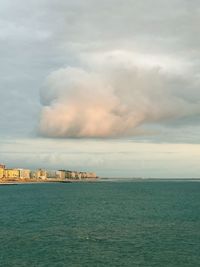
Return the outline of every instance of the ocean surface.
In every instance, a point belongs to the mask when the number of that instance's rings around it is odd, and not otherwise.
[[[157,266],[161,267],[170,266],[188,266],[195,267],[200,266],[200,181],[164,181],[143,181],[117,182],[109,181],[93,183],[43,184],[33,184],[6,186],[0,186],[0,266],[4,267],[11,266],[29,267],[74,266],[93,267],[104,266],[108,267],[117,266]]]

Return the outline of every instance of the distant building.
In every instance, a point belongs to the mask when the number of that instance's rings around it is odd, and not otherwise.
[[[4,174],[5,166],[4,164],[0,164],[0,179],[4,178]]]
[[[87,172],[81,172],[81,179],[83,179],[87,178]]]
[[[30,170],[28,169],[18,169],[19,171],[19,178],[23,179],[30,178]]]
[[[63,180],[66,178],[66,171],[64,170],[58,170],[56,173],[56,178]]]
[[[76,172],[76,179],[81,180],[82,177],[81,172]]]
[[[20,177],[20,173],[19,169],[4,169],[4,174],[5,178],[9,179],[10,178],[15,178],[16,179]]]
[[[47,178],[52,179],[58,178],[57,177],[57,172],[52,170],[51,171],[47,171]]]
[[[30,174],[30,178],[32,179],[36,179],[36,171],[31,171]]]
[[[0,179],[4,178],[4,168],[1,168],[0,166]]]
[[[87,178],[97,178],[97,177],[96,173],[92,172],[88,172],[87,174]]]
[[[71,171],[67,170],[65,173],[65,178],[68,179],[72,179],[71,173],[73,173]]]
[[[33,179],[40,179],[44,180],[47,179],[47,171],[43,169],[39,169],[35,171],[31,171],[30,177]]]
[[[70,174],[70,179],[76,179],[76,172],[75,171],[71,171]]]
[[[90,178],[97,178],[97,177],[96,173],[92,172],[82,172],[74,171],[64,170],[60,170],[56,172],[56,177],[60,179],[65,179],[80,180]]]
[[[40,179],[45,180],[47,177],[47,171],[43,169],[39,169],[36,171],[36,175],[37,179]]]

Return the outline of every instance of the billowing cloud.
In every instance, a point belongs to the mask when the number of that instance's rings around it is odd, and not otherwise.
[[[54,137],[109,137],[133,135],[138,134],[142,131],[141,126],[146,124],[157,123],[159,124],[168,121],[173,121],[179,118],[195,115],[200,112],[199,102],[195,102],[195,99],[185,99],[184,88],[182,88],[183,94],[180,93],[180,88],[185,80],[181,75],[171,74],[161,65],[150,64],[145,67],[143,61],[142,64],[129,55],[127,60],[127,53],[115,53],[111,52],[102,55],[100,62],[91,61],[87,68],[76,67],[68,67],[55,71],[48,76],[46,83],[41,93],[41,99],[44,106],[42,110],[40,124],[40,133],[45,136]]]
[[[137,134],[147,130],[146,125],[156,124],[162,127],[163,123],[172,122],[164,131],[173,131],[176,126],[181,124],[175,118],[182,118],[181,123],[189,122],[192,131],[198,135],[195,124],[199,125],[198,112],[198,104],[200,99],[199,58],[199,4],[197,0],[185,1],[177,0],[169,1],[151,0],[147,1],[119,0],[102,1],[92,0],[59,1],[47,0],[15,0],[2,0],[0,6],[1,21],[0,46],[1,62],[0,66],[1,76],[1,103],[0,107],[1,119],[1,136],[14,135],[30,135],[35,129],[40,111],[39,90],[45,77],[54,70],[49,76],[46,89],[43,89],[42,98],[47,100],[54,90],[51,100],[42,107],[42,113],[40,121],[40,132],[45,136],[119,136]],[[73,66],[74,83],[78,83],[75,88],[66,81],[72,69],[68,66]],[[54,79],[55,87],[50,81],[54,75],[62,72],[63,86],[61,91],[60,87],[61,79]],[[82,103],[84,94],[84,101],[91,103],[85,107]],[[86,83],[87,79],[87,89],[83,88],[81,83]],[[10,123],[16,130],[11,132]],[[98,107],[98,112],[90,112]],[[168,137],[168,141],[172,142],[173,138]],[[100,123],[102,131],[98,133]],[[192,135],[188,134],[186,139]],[[64,116],[60,114],[69,114]]]

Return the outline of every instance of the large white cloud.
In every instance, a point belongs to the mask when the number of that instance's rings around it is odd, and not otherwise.
[[[200,113],[200,102],[195,99],[187,99],[184,93],[186,91],[182,88],[183,95],[180,93],[180,89],[185,79],[179,74],[168,72],[170,59],[165,65],[161,60],[160,65],[153,63],[144,65],[144,62],[138,62],[138,58],[135,59],[134,54],[124,52],[122,53],[108,53],[97,56],[102,60],[95,62],[94,60],[86,69],[69,67],[57,70],[50,74],[44,87],[41,94],[44,105],[41,116],[40,125],[40,131],[44,136],[57,137],[103,137],[124,136],[137,134],[141,131],[140,126],[149,123],[161,123],[167,121],[173,121],[179,118],[196,115]]]
[[[89,0],[64,1],[44,0],[17,1],[5,0],[0,3],[0,13],[1,17],[0,24],[2,28],[0,35],[0,53],[1,59],[0,70],[2,78],[0,87],[2,100],[0,105],[2,132],[12,134],[16,132],[10,133],[10,121],[21,134],[33,131],[38,118],[37,114],[39,110],[39,89],[45,76],[53,70],[57,70],[71,66],[75,67],[90,76],[90,82],[98,77],[99,83],[106,83],[107,87],[112,87],[114,98],[120,98],[120,103],[126,103],[125,99],[121,100],[120,92],[113,84],[117,77],[113,78],[117,73],[105,81],[103,71],[96,68],[107,67],[109,61],[115,66],[120,64],[124,65],[128,64],[133,73],[139,72],[142,76],[141,65],[148,66],[153,77],[158,76],[166,88],[166,83],[156,69],[161,67],[167,74],[183,76],[171,80],[170,87],[173,92],[169,94],[173,103],[178,103],[174,98],[178,98],[186,102],[185,109],[190,109],[193,114],[194,97],[197,105],[200,98],[199,93],[199,25],[198,21],[200,9],[198,1],[183,1],[179,0],[165,1],[156,0],[144,1],[130,0],[126,1],[118,0],[103,1]],[[108,111],[109,121],[116,121],[116,115],[113,119],[113,112]],[[130,66],[132,61],[129,51],[134,54],[134,65]],[[147,71],[144,78],[148,83]],[[184,114],[182,107],[179,113]],[[167,89],[170,84],[167,80]],[[93,89],[93,102],[95,97]],[[138,102],[142,103],[141,97]],[[147,100],[151,102],[148,95]],[[19,101],[24,103],[19,105]],[[160,116],[164,118],[164,113]]]

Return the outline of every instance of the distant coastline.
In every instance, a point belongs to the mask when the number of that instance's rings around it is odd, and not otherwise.
[[[50,183],[63,182],[68,183],[72,182],[89,181],[93,181],[97,179],[98,177],[95,172],[77,171],[65,170],[65,169],[53,171],[52,170],[40,169],[33,170],[21,168],[6,168],[5,164],[0,164],[0,184],[25,183]]]

